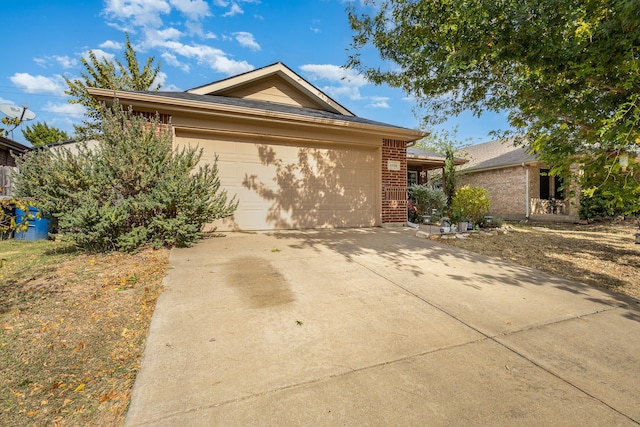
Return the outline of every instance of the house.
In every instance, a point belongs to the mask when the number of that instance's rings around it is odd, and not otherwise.
[[[491,215],[513,220],[528,218],[539,220],[574,221],[578,219],[578,200],[574,198],[570,200],[566,197],[568,193],[560,178],[549,174],[550,168],[528,151],[527,147],[514,145],[512,138],[491,141],[466,147],[456,154],[469,162],[459,167],[460,173],[457,177],[457,186],[469,185],[486,188],[490,201],[490,211]]]
[[[280,62],[256,70],[181,92],[136,92],[89,88],[89,93],[100,101],[110,103],[117,97],[121,104],[144,114],[159,113],[163,122],[172,126],[174,147],[197,146],[203,149],[203,162],[217,162],[221,187],[240,202],[234,216],[212,224],[220,230],[258,230],[348,227],[365,227],[405,223],[407,216],[407,146],[426,135],[422,132],[358,117]]]
[[[29,150],[29,147],[5,137],[0,136],[0,197],[5,197],[11,195],[11,188],[10,175],[12,170],[16,167],[16,163],[13,154],[23,153]]]
[[[29,150],[29,147],[8,138],[0,136],[0,166],[6,166],[15,167],[16,165],[15,160],[12,155],[17,154],[23,153]]]

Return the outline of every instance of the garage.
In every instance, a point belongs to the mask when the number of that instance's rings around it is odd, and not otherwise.
[[[202,161],[212,163],[218,157],[218,169],[221,186],[230,195],[235,195],[239,203],[234,216],[214,224],[220,230],[252,230],[357,227],[367,227],[379,225],[379,188],[380,150],[375,148],[351,146],[344,147],[323,145],[296,145],[283,141],[279,143],[260,143],[247,140],[225,140],[185,133],[177,133],[176,138],[179,144],[198,146],[204,149]]]
[[[423,132],[360,118],[280,62],[253,71],[210,83],[182,92],[135,92],[88,88],[89,93],[99,101],[109,103],[118,98],[121,104],[147,116],[159,114],[162,122],[172,130],[174,147],[197,146],[203,149],[202,163],[212,164],[217,157],[218,173],[222,188],[239,202],[234,216],[210,224],[221,231],[361,227],[401,224],[406,221],[407,177],[406,147],[424,136]]]

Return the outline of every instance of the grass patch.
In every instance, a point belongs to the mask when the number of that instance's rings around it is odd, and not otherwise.
[[[129,400],[130,392],[138,369],[149,324],[168,264],[168,250],[146,250],[133,255],[115,253],[92,255],[79,252],[70,243],[47,241],[30,242],[9,240],[0,242],[0,259],[4,259],[0,272],[0,409],[2,425],[37,425],[70,426],[90,424],[104,426],[121,425]]]

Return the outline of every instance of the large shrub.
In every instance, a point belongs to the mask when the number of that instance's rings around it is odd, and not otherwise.
[[[411,194],[419,211],[419,215],[430,215],[434,208],[440,216],[447,204],[447,197],[442,189],[427,185],[419,185],[415,184],[410,187]],[[439,218],[432,218],[432,220],[436,220]]]
[[[160,123],[157,118],[150,120],[122,109],[116,100],[112,109],[101,109],[100,133],[97,144],[91,148],[81,142],[77,155],[64,147],[38,149],[29,153],[19,160],[20,172],[15,175],[16,191],[19,196],[35,199],[40,209],[49,214],[56,220],[59,231],[73,239],[80,247],[95,251],[121,250],[132,251],[143,246],[188,246],[199,238],[204,224],[231,215],[237,206],[234,199],[229,200],[225,191],[221,192],[216,163],[198,166],[203,150],[189,146],[173,152],[171,144],[171,129]]]
[[[489,211],[489,201],[486,189],[479,187],[472,187],[467,185],[457,189],[450,207],[451,213],[454,220],[470,220],[474,225],[481,223],[484,217]]]

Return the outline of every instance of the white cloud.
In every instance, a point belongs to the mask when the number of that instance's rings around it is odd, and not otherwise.
[[[64,92],[67,87],[65,81],[59,74],[52,77],[47,77],[39,75],[33,76],[27,73],[15,73],[10,79],[14,85],[22,89],[27,93],[49,93],[59,95],[64,95]]]
[[[77,59],[66,56],[61,56],[56,55],[52,56],[48,56],[41,58],[33,58],[34,62],[40,66],[45,68],[49,66],[53,62],[57,63],[60,66],[65,69],[73,68],[77,66],[78,62]]]
[[[320,89],[331,97],[335,99],[348,98],[352,100],[361,100],[362,98],[358,87],[342,86],[324,86]]]
[[[321,33],[320,24],[321,21],[317,19],[313,19],[312,21],[312,25],[310,26],[310,30],[315,33]]]
[[[255,68],[245,61],[237,61],[230,59],[225,56],[215,58],[214,62],[210,64],[211,68],[226,74],[230,76],[233,75],[239,74],[253,70]]]
[[[15,105],[15,103],[13,101],[7,100],[3,98],[0,97],[0,104],[4,104]]]
[[[245,61],[236,61],[228,58],[226,54],[221,50],[209,46],[196,44],[189,45],[181,43],[177,41],[169,41],[156,42],[152,47],[159,47],[167,49],[174,56],[179,55],[191,59],[196,59],[198,63],[206,65],[216,71],[229,75],[237,74],[249,71],[255,68]]]
[[[170,40],[178,40],[183,34],[182,32],[174,28],[168,28],[163,30],[151,29],[146,29],[145,34],[146,39],[144,44],[156,45],[165,41]]]
[[[34,58],[33,61],[38,65],[44,68],[45,67],[46,67],[49,61],[45,58]]]
[[[108,18],[114,18],[121,21],[131,21],[135,26],[152,27],[160,27],[162,24],[161,14],[170,14],[171,7],[166,0],[106,0],[103,12]]]
[[[78,63],[77,59],[68,57],[69,56],[53,56],[54,60],[58,62],[59,65],[66,69],[72,68],[76,67]]]
[[[103,49],[119,50],[123,49],[123,45],[121,43],[110,40],[107,40],[99,45],[100,48]]]
[[[43,108],[43,110],[51,113],[60,114],[70,117],[77,118],[81,118],[85,115],[86,111],[85,107],[79,104],[61,103],[56,103],[48,102]]]
[[[165,63],[169,64],[168,65],[176,67],[182,69],[183,71],[188,73],[190,71],[190,67],[189,64],[184,63],[184,64],[179,61],[176,56],[171,53],[167,52],[165,52],[161,54],[161,56]]]
[[[257,51],[261,50],[260,46],[255,40],[253,34],[246,32],[237,32],[232,34],[235,36],[236,40],[241,46],[246,47],[252,50]]]
[[[166,73],[160,71],[156,76],[151,86],[152,87],[157,87],[158,85],[163,86],[164,86],[164,82],[166,81],[167,75]]]
[[[169,84],[169,85],[164,86],[159,90],[162,91],[175,92],[179,92],[183,91],[182,89],[177,86],[173,84]]]
[[[171,5],[191,19],[197,20],[210,15],[209,5],[204,0],[170,0]]]
[[[369,107],[376,108],[380,108],[387,109],[391,107],[388,103],[389,97],[372,96],[368,98],[372,101],[369,105]]]
[[[308,79],[314,82],[320,82],[327,81],[332,84],[323,86],[321,89],[333,98],[342,98],[347,97],[353,100],[358,100],[362,99],[359,89],[369,83],[364,76],[350,69],[346,69],[336,65],[326,64],[308,64],[300,67]]]
[[[230,10],[222,15],[224,17],[229,17],[234,16],[240,14],[244,14],[244,10],[236,3],[232,3]]]
[[[103,61],[101,60],[106,59],[108,61],[112,61],[115,57],[115,55],[111,53],[106,52],[100,49],[91,49],[91,50],[95,56],[98,61]],[[86,59],[87,60],[89,60],[89,50],[86,51],[82,53],[82,57]]]
[[[333,82],[348,83],[353,86],[360,87],[369,83],[364,76],[350,69],[346,69],[336,65],[326,64],[307,64],[300,67],[301,70],[305,72],[310,79],[315,80],[327,80]]]

